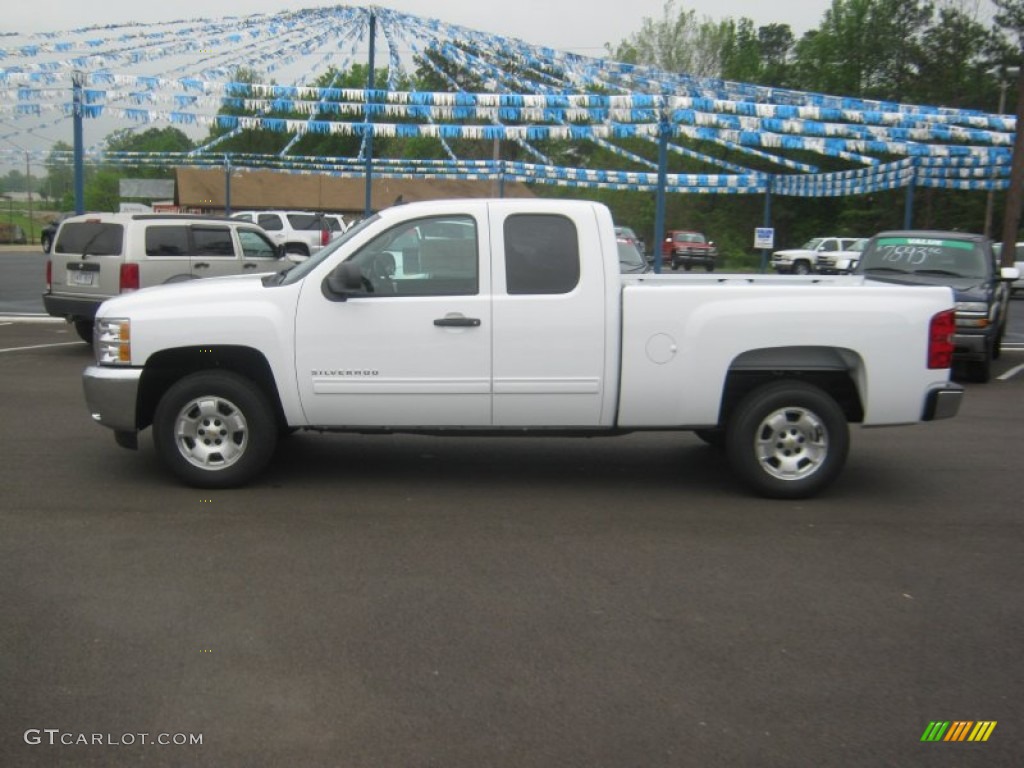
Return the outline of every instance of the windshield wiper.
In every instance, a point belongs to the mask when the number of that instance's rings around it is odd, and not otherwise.
[[[940,269],[920,269],[913,272],[916,274],[920,274],[941,275],[957,277],[964,277],[961,273]]]
[[[889,272],[899,274],[909,274],[909,271],[891,267],[869,267],[865,269],[865,273],[882,272]]]

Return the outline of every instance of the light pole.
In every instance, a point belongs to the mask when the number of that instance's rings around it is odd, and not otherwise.
[[[998,114],[1002,116],[1005,111],[1006,95],[1008,87],[1015,82],[1020,72],[1018,67],[1004,67],[991,68],[988,73],[1000,76],[1000,95],[998,109]],[[994,188],[990,187],[987,194],[983,234],[987,237],[991,237],[994,213]],[[996,175],[996,168],[994,167],[990,178],[994,183]]]

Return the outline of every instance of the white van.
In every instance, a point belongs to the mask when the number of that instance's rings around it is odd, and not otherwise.
[[[99,305],[108,298],[149,286],[207,277],[283,270],[291,265],[283,257],[283,250],[274,244],[259,227],[232,219],[174,214],[100,213],[69,217],[60,223],[46,267],[46,291],[43,296],[44,307],[50,315],[64,318],[73,323],[82,339],[92,342],[93,317]]]

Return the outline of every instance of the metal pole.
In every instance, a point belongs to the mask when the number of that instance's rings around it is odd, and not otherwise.
[[[1024,132],[1021,128],[1024,124],[1024,68],[1018,68],[1018,87],[1016,111],[1017,126],[1012,155],[1010,184],[1005,205],[1000,266],[1013,268],[1015,260],[1015,245],[1018,235],[1024,201]]]
[[[33,241],[33,207],[32,186],[30,162],[30,153],[26,150],[25,153],[27,190],[28,196],[28,242],[30,245]]]
[[[230,158],[230,154],[225,154],[224,158],[225,168],[225,216],[231,216],[231,176],[232,172]]]
[[[659,126],[658,177],[656,197],[653,267],[654,273],[661,273],[662,267],[664,242],[666,197],[668,153],[668,143],[670,131],[670,126],[663,108]]]
[[[987,237],[991,237],[994,214],[994,186],[989,188],[987,193],[983,234]],[[998,109],[998,114],[1003,115],[1005,110],[1006,94],[1009,83],[1005,78],[1008,72],[1004,70],[1000,85],[1000,95]],[[990,176],[990,181],[994,184],[996,176],[996,168],[994,164]]]
[[[370,105],[371,93],[375,87],[375,49],[376,17],[371,7],[369,11],[369,26],[368,83],[367,87],[368,91],[365,106],[366,111],[365,158],[365,194],[364,217],[368,218],[372,212],[372,184],[373,162],[373,138]]]
[[[913,228],[913,218],[914,192],[916,173],[912,173],[906,188],[905,199],[904,221],[903,226],[904,230],[909,230]]]
[[[83,110],[82,73],[76,71],[73,75],[73,146],[75,213],[80,214],[84,213],[84,171]]]
[[[772,214],[772,191],[774,178],[774,174],[768,174],[767,178],[764,211],[763,226],[766,228],[771,228]],[[770,249],[762,249],[761,255],[760,272],[766,274],[768,268],[770,253]]]

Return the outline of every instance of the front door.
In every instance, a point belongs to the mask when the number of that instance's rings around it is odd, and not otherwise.
[[[310,425],[350,427],[485,427],[491,424],[491,349],[490,246],[485,234],[485,205],[471,205],[466,215],[435,216],[403,222],[374,238],[348,259],[361,269],[366,293],[341,301],[324,290],[323,281],[306,278],[298,304],[296,323],[296,367],[302,406]]]

